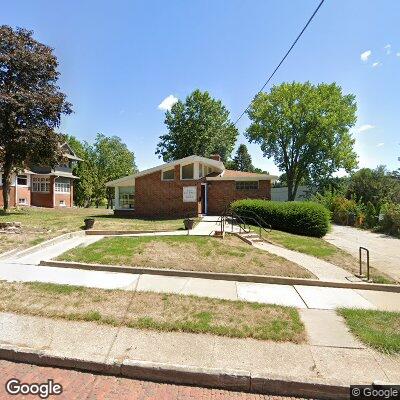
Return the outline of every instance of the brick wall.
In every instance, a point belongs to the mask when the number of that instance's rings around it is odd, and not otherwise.
[[[26,204],[28,207],[31,203],[31,187],[24,187],[18,186],[16,192],[16,196],[15,203],[12,204],[16,204],[14,205],[19,206],[19,199],[26,199]]]
[[[135,179],[135,216],[140,217],[161,217],[166,218],[178,217],[197,216],[201,207],[200,200],[200,183],[196,180],[180,180],[180,167],[178,164],[175,168],[175,177],[173,181],[161,181],[161,170]],[[197,192],[198,202],[183,202],[183,186],[197,186]]]
[[[207,191],[208,214],[213,215],[218,215],[222,213],[227,205],[236,200],[248,198],[266,199],[270,201],[271,195],[271,186],[270,181],[262,180],[264,181],[259,181],[259,190],[236,190],[235,181],[220,181],[208,181],[207,186],[208,193]]]

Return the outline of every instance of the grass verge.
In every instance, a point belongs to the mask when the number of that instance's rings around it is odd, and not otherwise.
[[[114,217],[112,210],[89,208],[74,208],[56,209],[34,208],[15,209],[7,213],[0,211],[0,222],[21,222],[22,226],[21,234],[1,234],[0,239],[0,253],[17,248],[24,248],[36,245],[43,241],[68,232],[76,231],[83,228],[85,218],[92,217],[95,219],[95,229],[108,230],[174,230],[183,228],[183,219],[165,220],[148,220],[132,218],[120,218]]]
[[[244,243],[236,237],[230,236],[220,239],[209,237],[187,236],[161,236],[157,237],[118,237],[106,238],[88,246],[73,249],[59,256],[58,260],[90,263],[148,267],[211,272],[224,272],[244,274],[253,274],[309,278],[314,277],[309,271],[286,259],[255,248]]]
[[[359,261],[351,255],[321,238],[317,238],[298,235],[275,230],[268,232],[262,231],[262,235],[269,241],[282,246],[286,248],[316,257],[322,259],[340,267],[354,274],[359,272]],[[389,284],[393,284],[397,283],[393,279],[372,267],[370,268],[371,278],[374,283]],[[258,233],[259,232],[257,227],[253,227],[253,230]]]
[[[296,309],[288,307],[187,296],[151,293],[96,289],[73,286],[43,283],[10,283],[0,282],[0,311],[78,321],[90,321],[102,324],[163,331],[174,331],[198,333],[207,333],[222,336],[241,338],[252,338],[262,340],[285,341],[300,343],[305,341],[304,326]]]
[[[389,354],[400,353],[400,312],[394,312],[356,309],[339,309],[338,311],[344,318],[351,331],[365,344],[378,350]]]

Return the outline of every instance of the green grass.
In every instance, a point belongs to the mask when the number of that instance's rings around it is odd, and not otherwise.
[[[309,278],[314,277],[309,271],[288,260],[245,244],[238,238],[231,236],[227,236],[223,239],[209,237],[185,236],[111,237],[103,239],[85,247],[74,248],[59,256],[57,260],[88,263],[146,267],[153,268],[161,268],[221,273],[226,272],[242,274],[253,274]]]
[[[9,234],[6,241],[1,236],[0,245],[0,253],[16,248],[25,248],[29,246],[33,246],[51,238],[65,233],[79,230],[83,228],[85,218],[92,217],[95,219],[94,229],[109,230],[175,230],[183,228],[183,219],[161,220],[157,220],[129,218],[122,218],[114,217],[112,210],[108,210],[103,208],[75,208],[57,209],[33,208],[14,209],[7,213],[0,211],[0,222],[8,222],[17,221],[22,223],[22,232],[19,234]]]
[[[350,329],[363,343],[382,352],[391,354],[400,353],[400,312],[392,312],[371,310],[353,309],[340,309],[339,312],[344,318]]]
[[[132,301],[133,292],[121,290],[109,290],[79,287],[73,287],[69,290],[66,285],[29,283],[8,283],[0,281],[0,311],[76,321],[87,321],[99,324],[117,326],[125,326],[138,329],[175,332],[201,333],[240,338],[252,338],[260,340],[287,341],[301,343],[305,341],[305,329],[297,310],[294,308],[237,301],[232,301],[192,296],[143,292],[136,292]]]

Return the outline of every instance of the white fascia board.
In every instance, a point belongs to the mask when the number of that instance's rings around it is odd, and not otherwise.
[[[207,182],[208,181],[254,181],[267,180],[274,181],[278,179],[278,176],[261,174],[261,175],[248,176],[226,177],[222,176],[212,177],[206,177]]]
[[[128,176],[117,179],[106,183],[106,187],[125,186],[133,186],[131,185],[123,184],[127,181],[132,181],[134,186],[134,179],[139,177],[153,173],[158,171],[167,170],[180,164],[185,164],[193,162],[201,162],[219,169],[222,171],[225,169],[224,164],[220,161],[194,155],[183,158],[148,169],[144,170],[133,175]]]

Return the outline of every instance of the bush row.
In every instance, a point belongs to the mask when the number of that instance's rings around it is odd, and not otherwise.
[[[323,205],[312,202],[282,202],[248,199],[235,201],[231,205],[232,211],[245,218],[247,217],[254,217],[254,213],[260,217],[274,229],[307,236],[322,237],[328,232],[330,220],[330,212]],[[247,222],[252,223],[251,219],[248,218]]]

